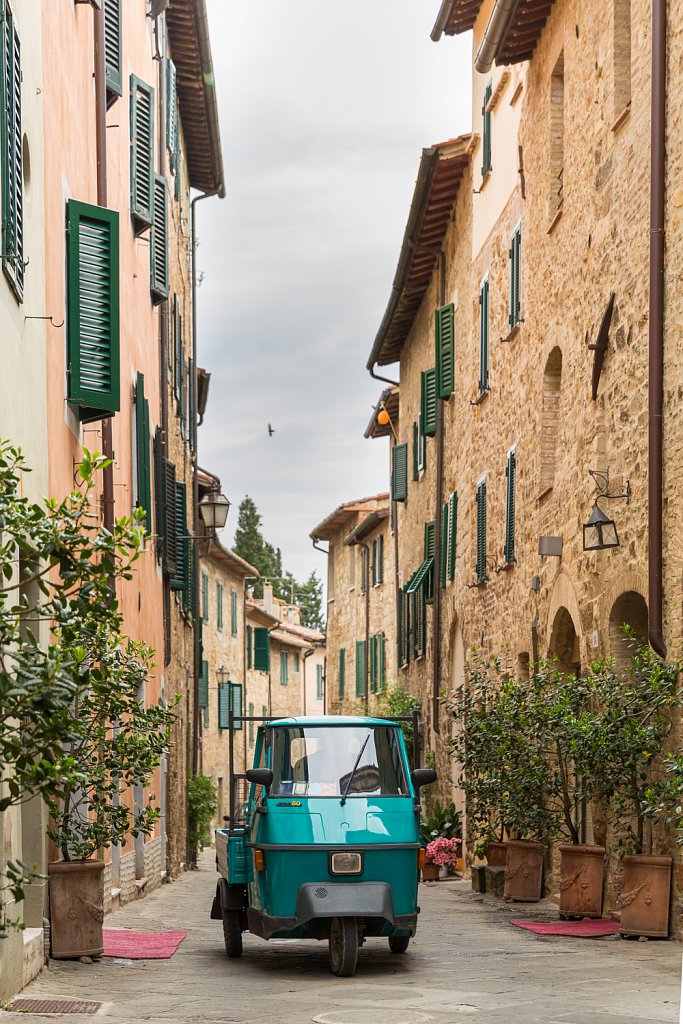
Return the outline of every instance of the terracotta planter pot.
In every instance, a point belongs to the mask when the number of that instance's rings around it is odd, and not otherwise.
[[[422,881],[435,881],[439,879],[440,875],[440,866],[433,864],[426,864],[422,869]]]
[[[672,861],[669,857],[637,855],[623,857],[623,883],[620,903],[621,909],[620,934],[627,935],[667,938],[668,932]]]
[[[543,867],[543,846],[538,842],[526,840],[509,840],[506,845],[507,849],[505,877],[504,899],[522,902],[537,902],[541,899]]]
[[[506,866],[507,850],[507,844],[503,842],[493,842],[488,844],[486,851],[486,856],[487,864],[492,867]]]
[[[103,938],[102,931],[104,915],[103,875],[105,864],[102,860],[54,862],[48,865],[51,936],[51,957],[56,958],[77,958],[81,956],[100,956],[103,951]]]
[[[579,917],[600,918],[602,913],[604,865],[605,847],[565,844],[559,846],[561,857],[560,901],[559,911],[560,917]]]

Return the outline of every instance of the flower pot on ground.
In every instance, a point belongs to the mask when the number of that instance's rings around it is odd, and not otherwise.
[[[491,842],[486,845],[484,853],[487,863],[491,867],[505,867],[507,858],[507,844],[504,842]]]
[[[602,912],[605,847],[563,844],[558,847],[561,857],[560,900],[559,913],[561,918],[580,917],[601,918]]]
[[[427,845],[425,853],[425,865],[423,869],[423,880],[428,880],[428,876],[424,872],[431,868],[437,872],[429,871],[429,880],[436,880],[440,875],[440,868],[456,872],[461,840],[457,838],[450,838],[440,837],[433,840]]]
[[[440,869],[439,865],[426,863],[422,869],[422,881],[437,881],[440,877]]]
[[[504,897],[506,900],[522,902],[537,902],[541,899],[543,876],[543,860],[544,848],[541,843],[531,840],[508,840],[507,845]]]
[[[620,922],[620,934],[627,936],[638,936],[667,938],[669,928],[669,907],[671,883],[672,858],[646,855],[629,855],[622,859],[623,871],[622,890],[620,900],[621,915]]]
[[[48,867],[51,930],[51,956],[56,959],[86,956],[97,957],[103,953],[103,922],[104,918],[103,879],[105,864],[102,860],[52,862]]]

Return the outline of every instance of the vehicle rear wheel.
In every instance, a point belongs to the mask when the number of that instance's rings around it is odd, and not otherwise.
[[[222,909],[223,929],[226,953],[229,958],[241,957],[243,949],[240,916],[239,911]]]
[[[353,975],[357,964],[358,954],[358,934],[356,918],[335,918],[331,920],[329,943],[329,957],[331,970],[336,976],[347,977]]]
[[[390,936],[388,940],[390,951],[395,954],[402,954],[406,952],[408,948],[410,940],[410,936]]]

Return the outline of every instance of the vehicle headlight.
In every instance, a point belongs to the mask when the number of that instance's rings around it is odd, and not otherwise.
[[[330,856],[330,873],[337,875],[354,875],[361,874],[363,869],[362,858],[362,854],[358,852],[333,852]]]

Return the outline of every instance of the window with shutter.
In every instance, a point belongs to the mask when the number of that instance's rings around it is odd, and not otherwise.
[[[368,551],[367,547],[363,546],[361,548],[361,571],[360,594],[366,594],[368,583]]]
[[[456,555],[457,549],[457,520],[458,498],[457,492],[452,492],[449,498],[448,505],[448,543],[447,560],[448,564],[447,573],[449,581],[455,578]]]
[[[246,653],[247,669],[252,669],[252,659],[253,630],[251,625],[247,625],[246,630]]]
[[[341,648],[339,651],[338,678],[338,697],[341,701],[344,697],[345,685],[345,677],[346,655],[345,649]]]
[[[150,245],[150,286],[154,303],[157,304],[167,298],[169,293],[168,238],[168,190],[165,178],[159,175],[154,175],[154,192],[153,221]]]
[[[385,633],[381,632],[378,636],[378,683],[381,690],[385,689],[386,681],[386,664]]]
[[[413,480],[417,481],[419,477],[419,467],[418,463],[419,457],[419,435],[417,422],[413,422],[412,431],[412,454],[413,458],[412,462],[413,466]]]
[[[479,584],[488,581],[487,564],[487,520],[486,497],[486,478],[482,478],[477,486],[476,495],[476,579]]]
[[[201,711],[208,707],[208,691],[209,675],[208,662],[202,659],[200,662],[200,673],[198,681],[198,706]]]
[[[270,636],[267,628],[256,627],[254,630],[254,669],[257,671],[270,672]]]
[[[174,63],[171,59],[166,59],[166,108],[165,112],[166,118],[166,144],[167,148],[171,154],[175,154],[177,142],[176,136],[177,126],[177,83],[176,68]]]
[[[489,280],[487,275],[482,282],[480,288],[480,361],[479,384],[479,393],[489,390]]]
[[[197,579],[197,549],[195,541],[191,538],[187,538],[185,546],[185,585],[182,595],[182,603],[183,609],[188,615],[191,621],[195,622],[197,610],[197,597],[196,593]]]
[[[216,601],[217,605],[216,620],[216,626],[218,631],[222,631],[223,627],[223,585],[220,581],[216,581]]]
[[[432,601],[434,594],[434,563],[436,555],[436,522],[433,520],[425,524],[424,533],[424,561],[432,560],[432,565],[426,575],[422,586],[425,591],[425,595],[426,599]]]
[[[367,650],[365,641],[356,641],[356,663],[355,668],[356,696],[364,697],[365,693],[367,664]]]
[[[418,659],[425,656],[426,650],[426,611],[427,589],[424,585],[413,590],[409,596],[411,604],[412,646],[413,658]]]
[[[118,214],[114,211],[70,200],[67,207],[68,295],[68,399],[76,408],[81,422],[88,422],[112,415],[120,409],[119,270]]]
[[[175,570],[170,579],[171,590],[186,591],[189,573],[187,564],[189,540],[188,536],[186,506],[186,484],[175,481]]]
[[[510,274],[510,301],[509,324],[511,330],[521,322],[521,225],[518,225],[512,235],[509,252]]]
[[[375,693],[377,690],[377,636],[372,636],[369,640],[369,674],[370,692]]]
[[[399,611],[398,636],[399,645],[398,655],[400,668],[408,665],[410,657],[410,596],[407,591],[405,586],[399,593]]]
[[[229,729],[229,714],[231,707],[231,688],[232,684],[228,682],[218,684],[218,726],[219,730],[225,730]]]
[[[377,584],[377,539],[373,539],[371,546],[371,581],[374,588]]]
[[[154,92],[153,88],[131,74],[130,81],[131,104],[130,109],[131,152],[131,213],[133,218],[135,234],[139,234],[153,223],[154,188],[153,164],[154,160]]]
[[[2,51],[0,55],[0,175],[2,191],[2,261],[3,269],[17,298],[21,301],[23,296],[24,271],[23,220],[24,197],[23,190],[23,151],[21,97],[21,47],[11,6],[4,0],[0,0],[0,27],[2,31]]]
[[[231,636],[238,636],[238,613],[237,592],[233,589],[231,589]]]
[[[442,588],[446,586],[447,578],[448,554],[448,510],[449,512],[448,502],[443,502],[442,507],[440,542],[440,556],[439,567],[440,585]]]
[[[438,412],[436,369],[431,368],[421,373],[421,433],[426,436],[434,436],[437,430]]]
[[[316,697],[319,701],[323,700],[323,666],[319,664],[316,667]]]
[[[377,539],[377,584],[380,585],[384,582],[384,538],[381,534]]]
[[[288,656],[287,652],[281,651],[280,654],[280,681],[281,685],[286,686],[288,683]]]
[[[150,441],[149,404],[144,394],[144,374],[138,373],[136,378],[135,399],[136,452],[137,464],[137,506],[145,511],[145,530],[148,535],[152,534],[151,492]]]
[[[504,555],[506,564],[511,564],[516,561],[515,548],[515,523],[516,501],[516,448],[512,447],[508,453],[507,459],[506,476],[506,519],[505,550]]]
[[[109,107],[122,93],[122,0],[104,0],[105,61],[107,103]]]
[[[394,444],[392,448],[392,500],[397,501],[405,501],[407,497],[407,476],[408,444]]]
[[[491,122],[491,112],[487,109],[492,96],[492,82],[489,82],[485,88],[482,112],[482,178],[484,178],[492,171]]]
[[[161,562],[163,571],[170,575],[176,574],[175,492],[175,465],[161,455],[161,429],[156,428],[154,441],[155,463],[156,521],[160,542],[157,546],[158,557]]]
[[[250,720],[249,725],[248,736],[248,740],[249,744],[253,744],[254,740],[254,722]],[[254,703],[248,703],[248,717],[252,720],[255,716],[254,707]]]
[[[235,718],[233,724],[235,731],[240,731],[243,727],[242,721],[235,720],[242,717],[243,713],[243,689],[242,684],[234,683],[229,683],[230,691],[230,704]]]
[[[202,572],[201,579],[202,609],[202,619],[203,623],[209,623],[209,596],[208,575]]]
[[[445,400],[453,393],[455,384],[455,350],[454,327],[454,304],[449,304],[436,310],[435,317],[435,336],[437,387],[438,397]]]

